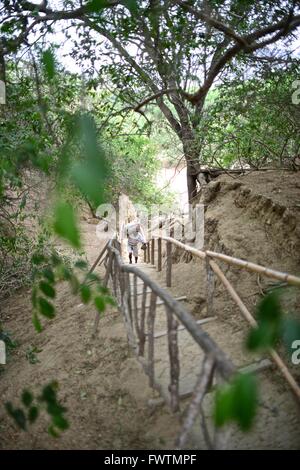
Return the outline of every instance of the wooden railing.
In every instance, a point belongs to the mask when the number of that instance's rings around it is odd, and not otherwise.
[[[163,252],[162,247],[163,241],[166,245],[165,255],[166,275],[166,283],[167,287],[171,287],[172,283],[172,246],[176,246],[192,255],[201,259],[205,262],[206,269],[207,285],[206,299],[207,307],[207,313],[212,314],[213,308],[214,286],[214,275],[219,279],[233,300],[248,323],[253,327],[258,326],[256,321],[236,291],[215,260],[216,259],[233,266],[277,280],[282,281],[289,285],[300,287],[300,278],[290,274],[273,270],[257,264],[208,250],[204,251],[198,250],[183,243],[171,237],[162,236],[151,238],[148,244],[148,249],[144,256],[145,263],[157,264],[157,270],[162,271]],[[285,363],[274,349],[270,349],[270,356],[286,380],[297,399],[300,403],[300,387],[292,375]],[[155,251],[157,243],[157,261],[155,258]]]
[[[211,388],[213,384],[228,381],[236,371],[232,363],[218,346],[186,310],[181,303],[172,297],[166,290],[162,288],[138,267],[123,263],[120,252],[120,243],[114,238],[104,248],[91,269],[103,262],[106,269],[104,284],[110,286],[117,301],[119,309],[123,316],[129,343],[137,358],[149,378],[149,386],[157,390],[175,414],[180,410],[180,345],[178,339],[178,332],[184,329],[199,352],[199,364],[194,373],[194,385],[193,390],[176,444],[177,448],[183,448],[198,415],[200,415],[201,428],[203,432],[204,441],[208,448],[218,449],[225,447],[226,427],[215,429],[213,437],[209,434],[208,427],[201,405],[205,395]],[[157,340],[163,336],[167,338],[168,355],[169,387],[164,388],[157,377],[155,360],[157,348]],[[154,242],[151,243],[151,251],[145,254],[154,264]],[[156,326],[157,322],[165,325],[166,332],[157,334]],[[94,333],[98,330],[99,314],[95,321]],[[165,311],[157,313],[157,309],[163,307]],[[157,243],[161,250],[161,238]],[[168,283],[171,278],[168,271]]]

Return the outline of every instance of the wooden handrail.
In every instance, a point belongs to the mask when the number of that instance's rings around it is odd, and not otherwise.
[[[251,272],[255,272],[274,279],[286,282],[288,284],[300,287],[300,278],[296,276],[278,271],[250,262],[246,261],[223,254],[207,250],[206,252],[207,256],[221,260],[228,264],[239,267],[244,268]]]
[[[171,237],[163,236],[159,237],[155,235],[154,239],[160,238],[177,246],[187,252],[199,258],[203,259],[207,256],[211,258],[215,258],[225,262],[226,263],[238,267],[247,269],[249,271],[258,273],[274,279],[283,281],[288,284],[300,287],[300,277],[293,275],[268,268],[264,266],[220,253],[211,251],[210,250],[202,251],[191,247]]]
[[[203,352],[204,357],[202,370],[194,388],[194,393],[177,444],[182,447],[201,407],[201,403],[205,394],[209,389],[214,376],[228,382],[237,369],[223,351],[205,331],[200,326],[193,317],[168,291],[161,287],[137,266],[125,264],[120,253],[120,243],[115,239],[111,239],[104,248],[89,272],[91,272],[106,253],[107,264],[104,285],[111,281],[113,292],[118,302],[119,308],[123,315],[127,332],[128,340],[138,360],[149,377],[149,385],[158,391],[174,413],[180,408],[179,393],[180,358],[178,336],[178,322],[182,325]],[[256,326],[255,320],[227,278],[214,259],[219,259],[227,263],[283,281],[296,286],[300,285],[300,278],[266,268],[262,266],[208,250],[204,251],[198,250],[176,240],[172,236],[152,237],[148,245],[145,260],[152,263],[156,262],[154,239],[158,239],[157,244],[157,267],[160,272],[162,268],[162,239],[167,243],[167,286],[171,285],[172,269],[172,245],[175,245],[187,252],[205,261],[207,276],[207,303],[212,303],[214,291],[214,276],[218,277],[246,319],[252,326]],[[155,323],[157,315],[156,310],[160,304],[164,304],[166,310],[168,350],[170,378],[169,386],[167,392],[156,379],[155,352]],[[300,388],[284,363],[275,350],[270,350],[271,356],[296,396],[300,401]],[[217,438],[212,444],[206,425],[204,414],[202,412],[202,427],[208,447],[221,448]],[[139,308],[137,293],[138,278],[144,286]],[[146,303],[148,291],[150,295],[150,306]],[[133,278],[133,300],[131,293]],[[96,326],[99,320],[99,315],[97,314]],[[224,431],[220,429],[217,434]],[[157,303],[158,297],[161,301]]]
[[[172,244],[193,255],[202,259],[206,259],[206,270],[210,267],[220,280],[229,294],[240,310],[244,317],[252,327],[256,327],[257,323],[221,269],[211,258],[215,258],[223,261],[228,264],[246,269],[251,272],[255,272],[271,278],[283,281],[291,285],[300,286],[300,279],[296,276],[270,269],[263,266],[209,250],[203,251],[190,247],[181,242],[171,237],[162,236],[160,237],[154,237],[166,241],[167,245],[167,285],[171,286],[170,274],[171,270],[170,265],[172,264],[170,250],[168,247]],[[288,369],[285,363],[274,349],[270,349],[269,352],[271,357],[288,383],[296,397],[300,402],[300,388],[296,381]],[[207,297],[207,302],[210,300]]]
[[[115,240],[110,240],[106,247],[108,261],[104,281],[106,285],[111,278],[113,292],[119,304],[119,308],[123,315],[129,343],[138,360],[149,378],[149,385],[158,391],[174,413],[180,410],[179,378],[180,374],[180,360],[178,336],[178,322],[188,332],[204,353],[203,365],[208,359],[213,361],[214,367],[211,372],[211,381],[201,380],[201,386],[199,390],[199,380],[196,380],[195,391],[197,395],[197,401],[201,402],[204,394],[208,392],[214,371],[226,381],[230,380],[236,369],[226,355],[177,300],[172,297],[168,292],[159,286],[146,274],[136,266],[125,264],[120,254],[120,249]],[[155,378],[155,322],[157,305],[161,303],[165,305],[167,325],[167,333],[170,380],[167,392]],[[185,433],[183,438],[178,437],[177,443],[182,444],[193,424],[199,411],[195,407],[195,402],[191,407],[192,411],[181,430]],[[141,305],[139,309],[136,294],[131,302],[131,285],[130,274],[133,274],[133,290],[137,295],[138,278],[142,281],[143,289]],[[149,290],[151,294],[150,303],[150,309],[146,311],[146,301]],[[204,416],[202,416],[202,428],[208,430]],[[207,431],[205,441],[211,446]],[[214,443],[213,447],[218,449],[218,443]],[[153,261],[153,248],[151,247],[151,256]],[[147,339],[147,354],[145,359],[145,352]],[[162,302],[157,303],[157,298],[160,298]],[[144,330],[147,325],[147,334]]]
[[[257,327],[257,323],[247,308],[238,295],[233,287],[217,264],[213,261],[210,261],[210,265],[215,273],[221,281],[232,298],[238,306],[244,317],[252,327]],[[284,377],[297,398],[300,402],[300,388],[296,381],[292,375],[289,371],[287,366],[275,350],[271,348],[269,352],[274,362],[278,367]]]
[[[168,242],[169,242],[181,248],[185,251],[190,253],[202,259],[205,259],[206,256],[204,251],[201,251],[186,245],[183,243],[171,237],[163,236],[160,237],[156,236],[155,235],[154,239],[160,238],[165,241]]]
[[[180,303],[176,300],[164,289],[159,286],[146,274],[137,267],[130,265],[125,265],[118,251],[110,245],[108,245],[108,250],[112,252],[116,257],[117,261],[122,272],[131,273],[137,275],[154,292],[175,315],[177,318],[203,350],[206,354],[212,354],[221,369],[220,371],[222,374],[225,380],[228,380],[235,370],[234,366],[224,353],[210,337],[197,323],[195,319],[190,315]]]

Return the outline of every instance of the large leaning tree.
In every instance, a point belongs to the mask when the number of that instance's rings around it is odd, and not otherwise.
[[[181,141],[187,168],[187,182],[190,203],[197,193],[197,181],[201,160],[201,140],[197,132],[204,114],[206,98],[212,87],[221,81],[253,74],[263,61],[274,67],[294,59],[293,45],[300,22],[299,2],[295,0],[265,0],[261,1],[243,0],[204,0],[200,1],[162,0],[136,1],[132,0],[44,1],[38,4],[22,0],[4,0],[1,12],[1,31],[0,58],[2,79],[4,75],[4,57],[15,52],[21,47],[28,46],[39,37],[52,32],[52,28],[62,27],[71,41],[74,40],[74,56],[85,62],[90,61],[90,68],[100,81],[109,80],[125,103],[124,109],[143,113],[150,104],[158,106],[171,127]]]

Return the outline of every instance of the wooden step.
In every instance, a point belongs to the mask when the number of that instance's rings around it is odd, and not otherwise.
[[[179,297],[173,299],[175,300],[180,301],[182,301],[186,300],[186,298],[188,297],[184,296]],[[156,305],[163,305],[164,303],[164,301],[160,301],[158,296],[158,303],[157,301]],[[144,306],[147,308],[151,307],[150,306],[150,303],[149,305]],[[141,306],[140,308],[139,306],[137,310],[141,310]]]
[[[139,296],[143,294],[142,290],[141,292],[137,292],[137,294],[135,295]],[[150,287],[148,288],[147,289],[147,293],[151,292],[152,291]],[[131,296],[134,296],[134,292],[131,292]],[[162,288],[166,288],[166,286],[159,286]]]
[[[244,373],[248,373],[259,372],[267,369],[273,365],[274,363],[270,360],[266,358],[264,359],[262,359],[258,362],[252,363],[239,369],[239,372]]]
[[[196,321],[197,324],[201,325],[217,319],[216,315],[212,317],[209,317],[202,319]],[[167,331],[163,331],[154,334],[154,338],[156,339],[167,335],[168,333]],[[177,330],[178,331],[182,331],[187,329],[182,325],[180,325]],[[147,332],[146,335],[147,336],[148,336]]]
[[[261,372],[273,366],[274,364],[270,359],[265,358],[238,369],[238,372],[244,373],[253,372]],[[153,399],[148,400],[148,406],[154,408],[163,405],[165,402],[163,398],[159,398]],[[184,391],[179,394],[180,399],[184,399],[190,397],[194,392],[194,386],[189,390]],[[215,383],[206,393],[210,393],[214,391],[216,386],[215,387]]]

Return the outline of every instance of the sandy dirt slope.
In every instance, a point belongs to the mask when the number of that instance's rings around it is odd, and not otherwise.
[[[5,327],[20,344],[11,355],[7,366],[3,367],[0,376],[0,394],[2,403],[8,400],[16,401],[24,387],[30,385],[31,390],[38,390],[39,386],[56,378],[60,384],[60,398],[69,410],[70,429],[58,440],[51,439],[45,431],[47,419],[41,418],[30,433],[19,432],[0,407],[0,448],[109,448],[114,449],[147,448],[171,448],[178,430],[178,423],[165,408],[150,410],[146,403],[153,395],[142,372],[129,351],[121,318],[117,311],[109,311],[100,322],[99,337],[94,341],[90,340],[95,313],[93,308],[82,308],[79,299],[70,295],[67,287],[62,284],[59,289],[58,306],[60,311],[56,319],[48,323],[44,333],[36,335],[30,321],[30,291],[24,291],[4,302],[1,320]],[[206,205],[205,247],[242,257],[277,269],[299,274],[299,212],[298,208],[299,182],[297,175],[269,175],[267,179],[256,174],[235,180],[225,176],[208,185],[200,199]],[[233,427],[231,431],[230,448],[300,448],[299,421],[299,410],[288,388],[278,373],[271,369],[262,376],[262,418],[257,421],[254,435],[243,435]],[[242,342],[249,328],[235,306],[217,282],[214,306],[217,321],[207,324],[204,329],[211,335],[239,367],[257,359],[243,350]],[[174,257],[172,293],[176,296],[187,295],[186,307],[197,319],[207,316],[205,297],[205,272],[202,263],[185,257],[175,250]],[[253,311],[260,294],[270,286],[270,281],[222,265],[248,307]],[[81,223],[86,243],[88,261],[93,262],[102,246],[95,235],[95,226],[87,215]],[[34,345],[43,350],[37,355],[41,362],[31,365],[26,358],[26,351]],[[287,307],[297,310],[298,295],[288,293],[285,300]],[[199,360],[185,347],[185,360],[188,365],[195,358],[198,372]],[[207,395],[205,413],[209,416],[211,412],[211,396]],[[164,370],[164,352],[157,358]],[[299,380],[299,368],[294,367],[294,375]],[[165,279],[153,273],[163,286]],[[197,447],[197,443],[191,439],[188,446]],[[279,198],[280,191],[286,194]]]
[[[259,406],[253,429],[250,433],[243,433],[235,426],[230,426],[229,430],[228,449],[298,449],[300,445],[300,408],[285,381],[275,367],[271,367],[258,373],[259,395]],[[244,346],[245,339],[248,329],[247,325],[237,310],[234,311],[233,305],[219,289],[214,308],[215,320],[203,324],[202,328],[219,346],[232,361],[237,368],[258,364],[262,361],[267,359],[267,355],[260,352],[251,354]],[[178,334],[178,343],[180,363],[180,373],[179,388],[181,394],[192,391],[204,357],[203,353],[186,330],[179,329]],[[174,296],[184,295],[188,286],[190,293],[201,286],[201,265],[197,263],[179,264],[174,266],[174,281],[173,286],[170,290]],[[170,377],[169,372],[168,345],[166,336],[161,336],[155,343],[155,365],[156,379],[167,394]],[[197,422],[186,444],[186,448],[206,448],[199,421]],[[164,306],[159,305],[156,310],[155,333],[166,332],[166,318]],[[206,397],[204,403],[204,410],[210,429],[211,438],[213,438],[212,422],[213,394],[209,393]],[[161,285],[165,285],[165,272],[158,273],[148,265],[141,265],[142,270]],[[207,317],[206,308],[198,311],[197,318]],[[191,313],[191,303],[183,300],[181,301]],[[189,402],[190,397],[181,403],[183,412]],[[235,322],[227,321],[235,315]],[[226,317],[223,310],[226,304]],[[138,307],[142,304],[139,298]]]
[[[300,272],[300,180],[299,173],[282,172],[251,173],[241,178],[232,178],[226,175],[219,178],[212,182],[203,190],[199,201],[205,205],[205,241],[204,248],[221,252],[299,276]],[[256,448],[300,448],[299,424],[300,420],[299,408],[279,372],[275,369],[261,374],[261,394],[264,405],[272,405],[277,414],[276,420],[272,415],[272,411],[265,409],[262,414],[266,417],[256,423],[257,436],[239,436],[239,447],[248,449],[251,444]],[[249,326],[220,283],[217,280],[212,313],[217,316],[217,322],[206,323],[203,327],[238,367],[242,366],[259,358],[259,354],[251,355],[243,347]],[[206,298],[206,276],[205,267],[202,261],[183,254],[179,249],[175,249],[173,255],[174,260],[172,292],[178,296],[186,295],[188,299],[186,306],[197,319],[207,317]],[[221,267],[250,311],[255,315],[255,307],[262,293],[266,293],[271,288],[278,287],[279,282],[219,263]],[[286,312],[290,312],[300,320],[299,299],[299,289],[282,286],[282,302]],[[300,384],[300,368],[291,363],[291,359],[280,344],[278,349],[296,379]],[[231,443],[235,448],[238,435],[235,430],[232,435]]]
[[[7,365],[1,367],[0,376],[0,448],[9,449],[155,449],[172,447],[178,428],[177,421],[169,414],[168,410],[151,410],[147,404],[149,399],[154,397],[144,374],[129,351],[122,319],[118,311],[111,309],[100,322],[98,336],[95,340],[91,339],[95,313],[94,307],[83,307],[79,298],[71,295],[67,285],[60,284],[57,300],[58,315],[55,319],[47,323],[44,331],[38,335],[31,324],[31,312],[30,291],[23,291],[5,301],[2,310],[1,321],[5,328],[20,345],[9,356]],[[60,383],[59,397],[68,410],[67,414],[71,427],[58,439],[52,439],[47,433],[48,419],[46,415],[41,417],[29,432],[19,431],[5,412],[3,404],[10,399],[16,406],[24,386],[33,391],[39,391],[41,386],[55,379]],[[86,254],[91,262],[99,254],[99,241],[95,236],[95,225],[82,222],[82,228],[88,249]],[[26,357],[26,352],[35,345],[41,352],[36,355],[40,362],[31,365]]]

